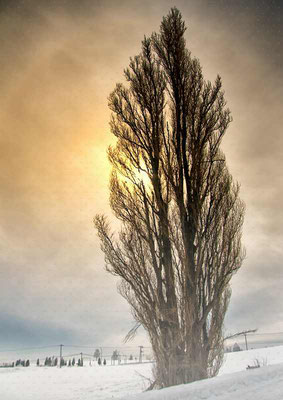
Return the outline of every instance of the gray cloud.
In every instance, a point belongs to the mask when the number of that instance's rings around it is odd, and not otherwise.
[[[35,319],[24,318],[3,313],[1,313],[0,321],[1,327],[1,335],[7,338],[6,346],[14,345],[18,343],[30,346],[34,346],[35,342],[37,345],[56,344],[61,342],[62,336],[66,342],[78,339],[75,335],[70,334],[70,331],[66,328],[55,326],[49,321],[42,322]]]

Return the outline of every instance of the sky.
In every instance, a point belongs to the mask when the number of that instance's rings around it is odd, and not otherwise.
[[[118,280],[104,270],[104,257],[92,222],[97,213],[105,213],[117,228],[108,203],[108,184],[110,169],[106,154],[107,147],[115,141],[109,129],[110,112],[107,98],[118,82],[124,82],[123,69],[129,65],[129,58],[139,54],[143,37],[159,30],[161,19],[174,5],[180,10],[188,28],[186,34],[187,46],[200,61],[206,79],[214,80],[218,73],[222,77],[227,103],[232,112],[233,120],[222,143],[231,174],[241,185],[241,196],[247,205],[242,242],[246,248],[247,256],[241,269],[231,280],[232,296],[225,322],[226,334],[257,328],[259,332],[283,332],[283,277],[282,270],[283,248],[283,178],[282,47],[282,6],[280,1],[207,0],[105,1],[88,0],[74,1],[0,1],[0,80],[1,84],[0,109],[0,348],[64,343],[119,346],[134,323],[128,304],[117,292]],[[140,331],[132,344],[147,344],[144,332]]]

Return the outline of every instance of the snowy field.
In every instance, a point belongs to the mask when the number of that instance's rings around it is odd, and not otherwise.
[[[230,353],[226,354],[225,361],[218,377],[211,379],[152,392],[142,393],[149,384],[148,378],[151,378],[152,363],[109,366],[87,365],[83,367],[38,367],[34,365],[28,367],[0,368],[0,400],[61,400],[65,399],[72,400],[105,400],[116,399],[135,400],[234,400],[283,400],[283,346],[275,347]],[[246,370],[247,365],[254,365],[260,362],[261,368]]]

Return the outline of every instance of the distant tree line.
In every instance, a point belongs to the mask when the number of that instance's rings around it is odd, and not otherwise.
[[[28,360],[24,360],[18,359],[15,364],[16,368],[18,366],[28,367],[30,366],[30,362],[28,358]],[[13,365],[14,367],[14,362]]]
[[[83,354],[84,353],[80,353],[80,357],[76,358],[70,355],[65,357],[53,356],[47,356],[43,359],[37,358],[36,363],[37,366],[54,367],[61,366],[83,366],[84,364]],[[103,366],[107,365],[106,359],[108,358],[112,365],[117,361],[119,365],[124,359],[124,362],[138,360],[137,357],[134,357],[133,354],[127,355],[120,354],[120,353],[116,348],[112,354],[102,357],[102,352],[97,348],[93,354],[93,355],[88,354],[84,354],[84,356],[90,358],[89,365],[91,365],[93,361],[92,358],[93,357],[99,366]],[[19,359],[15,362],[0,363],[0,367],[15,367],[21,366],[26,367],[30,366],[31,363],[29,359],[25,360]]]

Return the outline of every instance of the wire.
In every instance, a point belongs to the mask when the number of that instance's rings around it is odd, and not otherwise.
[[[68,345],[64,345],[64,347],[72,347],[87,348],[100,349],[98,348],[111,349],[113,348],[118,349],[135,349],[140,346],[111,346],[95,345],[97,346],[91,345],[70,345],[66,344]],[[147,348],[151,349],[151,347],[149,346],[143,346],[143,348]]]
[[[4,352],[17,351],[34,350],[44,349],[51,348],[59,347],[61,345],[52,345],[48,346],[34,347],[26,348],[22,348],[8,349],[0,350],[0,352]]]

